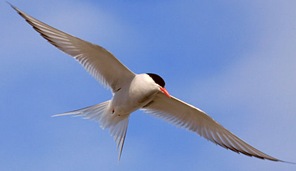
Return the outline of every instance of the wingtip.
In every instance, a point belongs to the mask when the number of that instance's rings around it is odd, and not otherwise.
[[[290,164],[296,164],[295,162],[286,161],[280,160],[277,161],[280,162]]]
[[[22,14],[23,12],[22,11],[17,8],[17,7],[10,3],[11,2],[6,1],[7,4],[11,6],[11,8],[12,8],[18,13],[21,15],[24,15]]]
[[[7,1],[5,2],[13,8],[13,9],[18,11],[18,10],[14,5]]]
[[[263,158],[261,159],[274,162],[278,162],[290,164],[296,164],[295,162],[293,162],[282,160],[275,158],[269,159],[271,158]],[[254,156],[253,155],[253,157],[254,157]]]

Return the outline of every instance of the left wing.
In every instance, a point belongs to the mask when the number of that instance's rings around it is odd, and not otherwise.
[[[88,72],[98,80],[112,89],[113,93],[120,89],[123,84],[131,79],[136,75],[125,66],[109,52],[102,47],[85,41],[61,31],[50,26],[28,15],[17,8],[10,4],[12,8],[16,10],[36,31],[40,33],[40,35],[53,45],[59,49],[75,58]]]

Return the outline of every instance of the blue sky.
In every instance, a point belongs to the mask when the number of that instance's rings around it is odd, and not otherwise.
[[[166,86],[171,94],[202,109],[231,131],[255,147],[273,156],[281,159],[295,162],[296,120],[296,70],[296,20],[295,1],[290,0],[278,1],[261,1],[253,0],[247,1],[223,0],[218,2],[206,1],[132,1],[128,2],[116,1],[82,1],[54,0],[46,2],[33,0],[24,2],[10,1],[19,8],[38,19],[73,35],[105,47],[127,66],[137,73],[150,72],[159,73],[166,81]],[[3,1],[0,5],[0,48],[1,57],[0,72],[0,136],[0,170],[18,171],[19,170],[42,171],[87,170],[91,171],[104,170],[200,170],[208,171],[217,170],[241,171],[264,170],[295,170],[294,165],[265,161],[236,154],[213,144],[195,134],[173,126],[159,119],[139,111],[133,113],[131,117],[126,141],[121,161],[117,162],[117,153],[115,143],[106,130],[102,131],[96,123],[78,118],[64,117],[52,118],[51,115],[77,109],[107,100],[111,97],[111,93],[98,83],[74,60],[58,50],[43,39],[19,16]]]

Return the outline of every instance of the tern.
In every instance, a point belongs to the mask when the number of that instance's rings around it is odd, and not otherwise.
[[[171,123],[196,133],[210,141],[224,148],[253,157],[274,161],[287,162],[266,154],[253,147],[232,133],[210,117],[203,111],[170,95],[166,89],[164,79],[157,74],[151,73],[136,74],[130,70],[109,52],[101,46],[88,42],[78,38],[54,28],[28,15],[14,6],[10,4],[13,9],[22,17],[44,38],[50,43],[62,51],[76,59],[90,74],[100,82],[110,88],[113,94],[112,99],[92,106],[77,110],[53,116],[62,116],[67,115],[78,116],[97,121],[101,127],[109,129],[111,135],[114,139],[117,145],[118,153],[118,159],[120,159],[127,131],[130,113],[140,109],[153,115],[163,119]]]

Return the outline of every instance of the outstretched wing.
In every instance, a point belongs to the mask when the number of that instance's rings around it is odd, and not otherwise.
[[[49,41],[53,45],[59,49],[75,58],[88,72],[98,80],[111,88],[114,93],[119,89],[120,89],[124,82],[133,78],[135,74],[126,67],[109,52],[102,47],[88,42],[75,37],[52,27],[28,15],[12,5],[11,5],[13,9],[15,9],[35,30],[40,33],[42,37]]]
[[[164,119],[176,125],[197,133],[207,139],[214,143],[238,153],[242,153],[246,155],[256,157],[262,159],[266,159],[274,161],[282,161],[278,159],[264,153],[258,150],[245,142],[226,129],[214,120],[201,110],[174,97],[169,98],[162,93],[158,93],[155,98],[151,103],[144,107],[144,111],[145,110],[152,114],[156,116]]]

